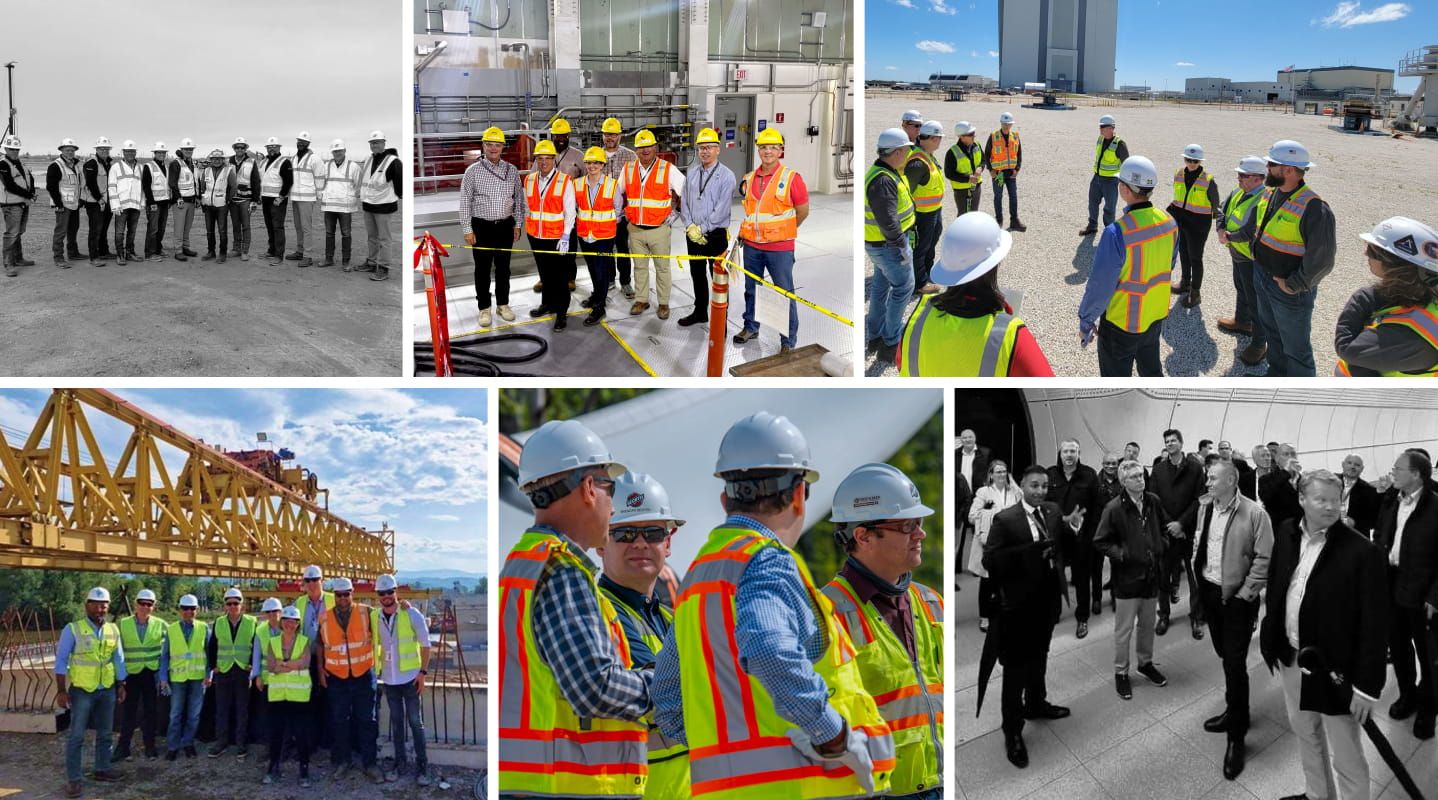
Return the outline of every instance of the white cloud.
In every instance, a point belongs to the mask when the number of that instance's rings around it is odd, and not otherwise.
[[[897,67],[893,65],[888,65],[883,68],[887,71],[897,71]]]
[[[947,4],[946,0],[929,0],[930,4],[931,10],[936,13],[948,15],[957,15],[957,9]]]
[[[1193,62],[1183,61],[1179,61],[1174,65],[1177,67],[1192,67],[1196,65]]]
[[[458,522],[461,518],[459,516],[451,514],[430,514],[427,518],[431,520],[438,521]]]
[[[1330,14],[1320,20],[1314,20],[1312,24],[1319,24],[1325,27],[1336,27],[1347,28],[1361,25],[1394,21],[1407,17],[1412,8],[1406,3],[1386,3],[1367,11],[1362,11],[1360,2],[1345,1],[1338,3]]]
[[[913,9],[915,6],[912,0],[893,0],[896,5],[907,8]]]
[[[999,51],[993,50],[989,50],[988,53],[989,57],[994,58],[998,58],[1000,55]]]
[[[974,50],[971,50],[970,56],[973,58],[977,58],[979,56],[978,51]]]
[[[943,53],[950,54],[955,52],[954,46],[950,43],[933,40],[922,40],[916,43],[916,48],[927,53]]]

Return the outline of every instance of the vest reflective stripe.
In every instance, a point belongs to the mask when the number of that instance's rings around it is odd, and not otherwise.
[[[1438,303],[1425,306],[1391,307],[1379,311],[1367,327],[1371,329],[1381,325],[1396,325],[1406,328],[1420,337],[1433,349],[1432,366],[1425,370],[1416,372],[1384,371],[1379,374],[1384,377],[1438,377]],[[1345,360],[1339,359],[1334,372],[1334,377],[1352,377]]]
[[[168,179],[168,168],[167,163],[152,161],[147,164],[150,180],[151,196],[157,202],[169,200],[170,198]]]
[[[127,673],[131,675],[147,670],[158,670],[162,650],[163,640],[167,632],[167,627],[164,621],[152,616],[147,623],[144,639],[140,639],[136,617],[131,616],[123,618],[118,624],[123,648],[123,656]]]
[[[290,199],[295,202],[312,202],[316,200],[318,195],[316,186],[314,162],[316,157],[312,151],[307,151],[301,156],[291,157],[293,180],[290,195]]]
[[[1025,326],[1021,319],[1003,312],[975,318],[961,317],[944,313],[934,307],[931,296],[925,296],[908,320],[901,343],[900,374],[906,377],[1008,377],[1018,333]]]
[[[1178,208],[1187,210],[1192,213],[1212,216],[1213,210],[1208,194],[1209,187],[1212,183],[1212,175],[1206,170],[1201,170],[1199,176],[1195,180],[1191,188],[1187,186],[1185,179],[1185,169],[1179,169],[1174,175],[1174,203]]]
[[[110,167],[93,155],[84,162],[85,166],[92,162],[96,163],[96,184],[102,196],[98,197],[91,193],[84,179],[82,166],[81,189],[82,200],[87,203],[99,203],[105,200],[104,196],[106,192]]]
[[[263,169],[261,176],[261,197],[278,198],[283,185],[281,171],[284,165],[291,160],[287,157],[282,156],[268,163]]]
[[[929,168],[929,180],[919,187],[910,187],[910,192],[918,213],[930,213],[940,210],[944,193],[944,179],[942,171],[934,158],[920,147],[915,146],[910,153],[907,164],[917,160],[923,160]]]
[[[669,172],[671,165],[663,159],[657,159],[651,166],[647,178],[643,178],[643,169],[637,159],[625,165],[623,175],[626,202],[625,213],[629,222],[647,226],[658,226],[667,221],[672,209],[672,197]]]
[[[175,162],[178,166],[177,187],[179,198],[192,198],[197,196],[198,182],[193,162],[187,164],[182,158]]]
[[[1240,189],[1231,194],[1225,208],[1225,219],[1224,230],[1231,234],[1239,230],[1247,216],[1249,211],[1259,200],[1260,193],[1249,194],[1244,192]],[[1252,242],[1236,242],[1230,241],[1228,246],[1248,260],[1252,260]]]
[[[387,153],[382,155],[379,168],[371,169],[374,159],[374,154],[367,158],[361,171],[362,177],[362,201],[372,205],[380,205],[398,202],[398,197],[395,193],[393,185],[386,177],[390,165],[396,160],[394,156]]]
[[[257,619],[255,637],[258,642],[261,656],[259,664],[259,674],[264,677],[267,673],[267,660],[266,656],[270,647],[269,642],[271,638],[278,638],[283,629],[271,631],[268,620],[261,621]]]
[[[797,212],[790,199],[790,190],[795,172],[779,163],[776,170],[766,182],[762,197],[754,196],[754,171],[745,176],[745,194],[742,201],[744,216],[740,226],[738,237],[747,241],[764,243],[768,242],[791,241],[797,238]]]
[[[229,180],[234,168],[226,163],[217,175],[209,165],[202,169],[199,175],[200,191],[200,201],[203,206],[222,207],[226,205]]]
[[[943,735],[942,601],[932,589],[911,583],[908,592],[918,663],[911,659],[902,642],[872,604],[860,604],[855,589],[843,576],[836,576],[822,591],[831,600],[840,621],[853,639],[865,689],[870,693],[894,736],[897,765],[891,778],[894,793],[910,794],[924,791],[939,785]]]
[[[360,173],[361,167],[359,163],[347,159],[342,165],[337,165],[332,159],[324,162],[319,172],[321,210],[343,213],[353,213],[360,208],[359,194]]]
[[[1117,147],[1123,140],[1116,135],[1112,140],[1106,140],[1101,136],[1097,139],[1094,173],[1102,177],[1116,177],[1120,171],[1121,163],[1117,156]]]
[[[171,683],[176,683],[202,680],[206,677],[207,667],[204,647],[206,639],[207,627],[206,623],[195,620],[189,640],[185,639],[181,623],[177,621],[166,626],[169,643],[169,679]]]
[[[903,177],[886,167],[875,164],[870,166],[865,178],[864,236],[866,242],[879,243],[886,241],[883,231],[878,225],[868,201],[868,187],[873,180],[881,175],[888,175],[895,182],[897,191],[897,216],[902,232],[908,232],[916,223],[916,211],[907,184]]]
[[[123,160],[113,161],[108,177],[108,195],[110,205],[114,211],[139,210],[144,205],[139,162],[132,166]]]
[[[257,168],[255,159],[247,156],[244,160],[237,162],[231,162],[235,169],[237,181],[237,187],[232,202],[248,201],[253,199],[251,182],[254,172]]]
[[[249,614],[242,615],[237,637],[232,639],[228,617],[222,617],[213,624],[217,643],[216,671],[220,673],[228,672],[233,666],[249,670],[253,653],[253,642],[256,626],[256,619]]]
[[[975,146],[970,155],[964,155],[960,143],[956,142],[950,149],[955,159],[957,172],[962,175],[971,175],[978,172],[982,164],[983,154],[982,148]],[[959,181],[949,180],[950,186],[954,189],[970,189],[975,184],[971,181]]]
[[[327,612],[321,627],[323,631],[322,644],[325,670],[330,674],[340,678],[351,678],[363,676],[371,671],[374,665],[375,653],[378,648],[378,633],[375,616],[377,611],[363,604],[355,603],[351,605],[347,627],[340,628],[337,611],[333,608]]]
[[[70,685],[88,692],[109,688],[114,685],[116,678],[116,669],[112,659],[120,643],[120,631],[114,623],[102,623],[98,636],[87,618],[72,622],[68,625],[74,638],[74,645],[67,664],[67,674]]]
[[[59,191],[62,206],[71,210],[75,210],[79,208],[82,181],[80,170],[80,165],[78,161],[72,166],[67,164],[63,157],[55,159],[53,163],[58,166],[60,173]]]
[[[1277,189],[1267,189],[1259,200],[1256,212],[1258,219],[1259,243],[1269,248],[1293,257],[1300,258],[1305,254],[1305,246],[1300,227],[1300,221],[1308,203],[1319,197],[1305,185],[1285,201],[1268,222],[1264,222],[1269,204]]]
[[[990,168],[995,171],[1014,169],[1018,166],[1018,155],[1020,147],[1018,131],[1011,131],[1008,137],[1003,136],[1002,131],[993,131],[990,136]]]
[[[1125,214],[1119,220],[1125,246],[1125,262],[1121,270],[1119,281],[1104,316],[1114,325],[1129,333],[1135,334],[1144,332],[1156,322],[1167,316],[1171,294],[1170,273],[1178,226],[1167,213],[1154,207],[1147,207]]]
[[[713,530],[686,575],[675,613],[674,645],[679,648],[683,717],[690,753],[690,773],[693,797],[716,800],[852,798],[888,794],[890,787],[889,775],[895,766],[894,741],[871,696],[864,689],[852,642],[836,618],[831,601],[817,590],[802,557],[779,542],[750,530],[723,527]],[[744,572],[754,555],[765,548],[779,548],[794,560],[827,646],[813,668],[829,688],[828,703],[853,729],[865,731],[874,768],[874,793],[864,791],[848,767],[811,761],[795,748],[785,734],[793,725],[780,716],[764,686],[742,668],[734,632],[737,613],[735,599]]]
[[[579,569],[585,575],[612,638],[618,623],[612,604],[600,603],[596,579],[583,560],[571,552],[560,538],[541,529],[527,530],[506,558],[500,577],[499,750],[499,792],[541,796],[574,796],[640,799],[644,794],[648,772],[646,753],[647,724],[614,719],[580,718],[561,693],[553,673],[540,655],[533,630],[534,591],[547,566]]]
[[[397,607],[393,626],[396,643],[395,648],[399,654],[396,664],[397,671],[405,672],[419,669],[421,665],[421,646],[408,612]],[[375,659],[383,665],[387,652],[384,640],[384,627],[377,625],[376,652]],[[382,611],[375,608],[375,621],[380,622]]]
[[[0,156],[8,166],[13,181],[20,186],[33,192],[35,185],[34,176],[23,164],[7,157]],[[1,182],[0,184],[0,204],[20,204],[33,202],[33,198],[28,198],[9,192]]]
[[[310,671],[306,668],[294,671],[284,672],[267,672],[265,680],[266,695],[269,702],[279,702],[283,701],[304,703],[310,701],[312,688]],[[282,635],[269,636],[267,640],[267,653],[279,661],[294,660],[309,642],[308,638],[297,632],[287,658],[284,652]]]
[[[617,180],[602,175],[592,208],[589,197],[589,177],[585,176],[577,180],[575,191],[577,212],[576,227],[579,237],[592,237],[599,240],[614,239],[617,233],[617,212],[615,208],[614,198],[618,185]]]
[[[539,173],[533,172],[526,176],[525,191],[527,200],[526,231],[529,235],[540,239],[557,240],[563,236],[564,220],[564,199],[566,187],[572,187],[572,179],[567,175],[555,169],[551,174],[547,187],[541,187]],[[543,197],[539,196],[542,188],[545,192]]]

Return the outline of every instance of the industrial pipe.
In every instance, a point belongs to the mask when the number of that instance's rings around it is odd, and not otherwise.
[[[433,49],[426,55],[422,59],[414,68],[415,80],[418,81],[419,76],[422,71],[427,68],[430,64],[441,52],[447,48],[447,42],[440,40],[436,40]]]

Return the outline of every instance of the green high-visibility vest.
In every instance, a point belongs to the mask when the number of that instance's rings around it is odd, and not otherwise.
[[[1389,307],[1377,312],[1367,327],[1374,328],[1380,325],[1394,325],[1406,328],[1423,339],[1433,349],[1432,365],[1428,369],[1415,372],[1383,371],[1379,374],[1384,377],[1438,377],[1438,304],[1431,303],[1425,306]],[[1345,360],[1339,358],[1334,373],[1334,377],[1353,377]]]
[[[921,147],[915,145],[910,152],[906,164],[919,160],[924,162],[929,170],[929,178],[924,184],[909,187],[916,213],[932,213],[941,210],[944,181],[942,170],[933,156]]]
[[[402,672],[420,669],[421,664],[421,653],[422,645],[417,637],[409,613],[397,607],[394,630],[397,644],[398,660],[397,669]],[[378,674],[383,675],[384,637],[381,633],[377,638],[375,650],[375,660],[381,667]],[[380,623],[383,612],[378,609],[373,609],[373,628],[377,633],[383,630]]]
[[[1155,323],[1168,315],[1171,292],[1170,280],[1173,252],[1176,245],[1177,227],[1171,216],[1161,209],[1151,206],[1126,213],[1118,221],[1124,239],[1125,259],[1116,288],[1104,316],[1111,323],[1130,334],[1144,333]]]
[[[896,211],[901,231],[906,232],[913,228],[915,221],[915,206],[906,181],[901,175],[886,166],[875,164],[870,166],[865,178],[865,218],[864,227],[865,243],[881,243],[887,241],[881,229],[878,225],[867,199],[867,190],[872,181],[883,174],[892,178],[896,185],[898,197]]]
[[[969,155],[965,155],[959,142],[957,142],[949,149],[955,158],[957,172],[961,175],[970,176],[969,180],[950,180],[950,186],[954,189],[961,190],[973,188],[974,183],[971,176],[981,169],[983,157],[983,150],[975,144]]]
[[[1008,377],[1018,334],[1025,325],[1021,318],[1002,312],[973,318],[961,317],[945,313],[932,304],[933,295],[926,295],[907,321],[901,344],[899,362],[900,374],[904,377]]]
[[[70,685],[88,692],[93,692],[113,686],[116,679],[116,669],[112,659],[120,643],[120,631],[114,623],[103,623],[98,633],[90,626],[89,618],[69,622],[69,627],[74,638],[74,646],[69,656],[67,673]]]
[[[167,629],[165,621],[152,615],[148,621],[143,639],[139,635],[137,622],[134,616],[125,617],[118,623],[123,647],[123,655],[127,673],[133,675],[147,670],[158,671],[163,644]]]
[[[1214,212],[1209,199],[1208,190],[1213,181],[1212,175],[1206,170],[1202,170],[1190,188],[1186,182],[1185,176],[1186,170],[1181,168],[1175,174],[1173,183],[1174,205],[1195,214],[1210,215]]]
[[[171,683],[180,683],[190,681],[202,681],[206,676],[206,656],[204,650],[208,624],[195,620],[189,641],[185,639],[182,628],[182,624],[178,621],[166,627],[169,641],[169,679]]]
[[[1106,140],[1101,136],[1097,139],[1094,172],[1102,177],[1115,177],[1119,174],[1121,163],[1117,156],[1117,149],[1122,140],[1116,134],[1112,140]]]
[[[1224,230],[1231,234],[1239,230],[1248,214],[1248,210],[1254,206],[1259,200],[1263,192],[1248,193],[1239,188],[1231,194],[1225,208]],[[1242,242],[1230,241],[1228,246],[1248,260],[1252,260],[1252,243],[1247,241]]]
[[[311,677],[308,668],[294,671],[269,673],[266,677],[266,694],[269,702],[308,702],[311,696]],[[310,640],[298,632],[287,656],[283,650],[282,634],[268,637],[268,653],[279,661],[294,660],[303,650]]]
[[[256,620],[253,616],[246,614],[241,617],[238,630],[232,639],[229,617],[222,617],[214,623],[217,647],[216,672],[225,673],[235,666],[248,671],[251,665],[253,642],[256,626]]]
[[[267,659],[264,655],[269,652],[269,639],[274,638],[279,638],[283,629],[271,630],[267,620],[263,622],[256,621],[255,636],[259,643],[259,648],[261,656],[259,663],[259,673],[262,678],[267,675]]]

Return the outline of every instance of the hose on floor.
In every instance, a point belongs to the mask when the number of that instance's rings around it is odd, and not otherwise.
[[[503,370],[501,366],[527,363],[543,358],[549,347],[548,342],[541,336],[524,333],[507,333],[485,336],[473,336],[457,338],[451,341],[451,365],[455,376],[492,377],[506,376],[517,377],[546,377],[540,374],[516,372]],[[416,377],[434,376],[435,362],[433,344],[416,342],[414,346],[414,373]],[[482,348],[505,342],[521,342],[535,345],[533,350],[515,355],[501,355],[483,352]]]

